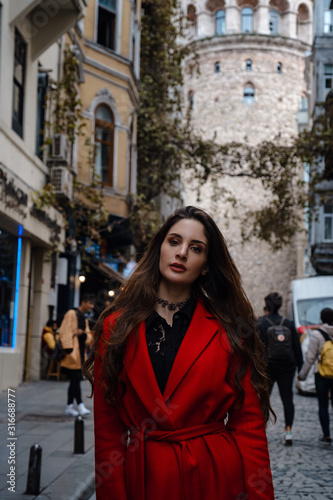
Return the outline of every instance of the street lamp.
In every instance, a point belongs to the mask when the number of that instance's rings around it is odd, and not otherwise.
[[[79,277],[79,279],[80,283],[84,283],[86,279],[85,275],[80,272]]]

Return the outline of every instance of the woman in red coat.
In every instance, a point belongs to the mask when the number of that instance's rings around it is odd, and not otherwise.
[[[85,368],[87,377],[94,382],[96,500],[255,500],[259,499],[272,500],[274,496],[265,429],[270,410],[261,345],[256,332],[252,309],[242,287],[240,277],[221,233],[213,220],[206,212],[194,207],[187,207],[177,211],[156,234],[148,249],[117,299],[101,316],[97,325],[93,350]]]

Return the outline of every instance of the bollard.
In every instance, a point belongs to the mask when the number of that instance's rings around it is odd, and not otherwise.
[[[30,452],[28,473],[26,494],[38,495],[40,491],[40,481],[41,469],[42,449],[40,445],[36,444],[30,447]]]
[[[75,420],[74,429],[74,454],[84,454],[84,422],[82,417],[81,416],[77,416]]]

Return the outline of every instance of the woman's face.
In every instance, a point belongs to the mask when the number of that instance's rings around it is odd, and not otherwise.
[[[160,265],[161,280],[169,284],[177,284],[181,286],[191,286],[201,274],[206,274],[208,269],[206,264],[208,252],[208,242],[205,233],[203,224],[195,219],[182,219],[174,224],[170,229],[165,238],[161,246],[160,253]]]

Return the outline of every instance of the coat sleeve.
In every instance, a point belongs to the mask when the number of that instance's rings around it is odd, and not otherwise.
[[[259,399],[250,379],[250,373],[249,369],[243,380],[243,385],[245,393],[244,403],[241,408],[236,408],[230,413],[227,425],[227,429],[233,436],[242,458],[244,474],[244,481],[248,500],[274,500],[274,495],[268,448],[266,435],[264,418],[261,411]]]
[[[127,430],[120,418],[116,409],[106,402],[104,398],[105,389],[101,383],[102,371],[102,363],[100,358],[96,357],[94,367],[94,415],[95,437],[95,478],[96,500],[127,500],[124,473],[125,452],[126,448]]]
[[[69,310],[65,315],[59,329],[59,337],[61,342],[64,349],[73,349],[74,345],[74,341],[73,336],[77,331],[78,328],[77,323],[77,318],[75,310]]]
[[[300,380],[305,380],[311,367],[315,362],[319,353],[320,353],[320,345],[319,336],[318,334],[317,336],[315,332],[313,332],[310,339],[307,351],[305,357],[305,362],[298,376]],[[318,333],[321,335],[319,331]]]

